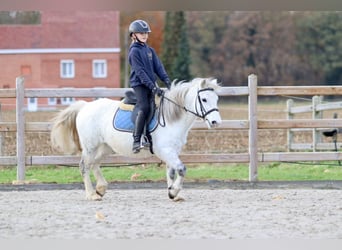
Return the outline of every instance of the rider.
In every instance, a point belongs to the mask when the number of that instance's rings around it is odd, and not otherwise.
[[[161,96],[165,93],[156,85],[157,75],[161,81],[163,81],[168,89],[171,87],[171,82],[168,75],[165,70],[163,65],[153,48],[147,45],[148,36],[151,31],[148,23],[143,20],[134,20],[129,26],[129,34],[132,40],[129,50],[128,59],[131,67],[130,76],[130,86],[133,88],[136,95],[137,101],[136,107],[137,111],[135,119],[135,126],[133,134],[133,152],[138,153],[141,148],[141,138],[144,128],[151,106],[151,99],[156,95]]]

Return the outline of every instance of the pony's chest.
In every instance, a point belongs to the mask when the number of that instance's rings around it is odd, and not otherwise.
[[[159,138],[155,140],[158,140],[162,142],[162,144],[167,145],[171,145],[171,146],[180,148],[184,146],[186,144],[188,135],[189,129],[186,129],[176,126],[169,127],[165,129],[163,129],[157,130],[155,136]]]

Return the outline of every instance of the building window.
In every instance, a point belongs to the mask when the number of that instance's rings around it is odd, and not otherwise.
[[[49,97],[48,100],[48,105],[56,105],[57,103],[57,98],[55,97]]]
[[[0,11],[0,25],[37,25],[41,24],[41,13],[38,11],[28,11],[24,10],[26,11]]]
[[[74,78],[75,76],[75,65],[74,60],[61,60],[60,65],[60,74],[61,78]]]
[[[37,111],[38,107],[38,102],[37,98],[30,97],[29,99],[28,97],[28,111],[35,112],[33,111]]]
[[[93,60],[93,77],[96,78],[106,78],[107,76],[107,61],[105,60]]]
[[[69,105],[73,103],[74,101],[75,103],[75,98],[73,97],[65,97],[61,98],[61,104],[64,105]]]
[[[62,97],[61,100],[60,99],[62,105],[69,105],[73,103],[74,101],[75,103],[75,98],[73,97]],[[62,88],[65,89],[74,89],[71,87],[65,87],[67,88]]]

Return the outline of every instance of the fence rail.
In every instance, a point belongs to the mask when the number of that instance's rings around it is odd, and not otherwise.
[[[222,130],[232,130],[239,129],[248,130],[249,134],[249,148],[248,153],[234,154],[182,154],[180,157],[184,163],[225,163],[242,162],[249,163],[249,181],[258,181],[258,175],[257,167],[259,162],[275,162],[315,161],[342,160],[342,154],[338,152],[286,152],[264,153],[258,152],[258,129],[315,128],[331,128],[342,127],[342,120],[336,119],[295,119],[291,120],[283,119],[258,119],[257,106],[258,96],[294,95],[298,96],[317,95],[342,95],[342,86],[306,86],[288,87],[284,86],[272,87],[257,86],[257,75],[250,75],[248,78],[248,87],[222,87],[219,93],[220,96],[248,96],[248,120],[224,120],[222,125],[217,129]],[[21,76],[16,79],[16,89],[12,89],[0,90],[0,98],[16,98],[16,122],[0,122],[0,131],[12,131],[17,133],[17,156],[4,156],[0,157],[0,165],[17,165],[17,180],[22,182],[25,178],[25,165],[50,165],[54,164],[65,165],[77,165],[80,159],[79,156],[27,156],[25,153],[25,132],[51,131],[51,123],[47,122],[26,122],[24,100],[30,97],[123,97],[127,88],[109,88],[104,89],[100,88],[86,89],[81,88],[63,89],[25,89],[24,84],[24,80]],[[113,154],[105,158],[104,164],[127,163],[141,163],[142,159],[131,158]],[[161,162],[158,158],[152,156],[143,160],[146,163],[157,163]],[[192,129],[204,130],[207,127],[201,122],[196,122]]]
[[[331,122],[338,126],[323,126],[312,128],[308,127],[304,125],[299,127],[289,128],[287,132],[288,142],[288,151],[297,150],[311,150],[315,151],[320,150],[330,150],[340,148],[342,145],[342,143],[337,143],[336,138],[334,138],[336,144],[328,143],[324,143],[322,138],[322,131],[333,128],[334,129],[341,128],[340,121],[342,120],[336,120],[336,122]],[[323,111],[333,110],[337,110],[342,108],[342,102],[335,102],[323,103],[323,99],[322,96],[313,96],[312,100],[310,105],[294,106],[294,100],[290,98],[287,102],[287,118],[290,120],[294,119],[295,116],[306,113],[311,115],[313,120],[307,121],[302,120],[306,124],[314,122],[321,124],[321,120],[323,116]],[[293,139],[295,132],[302,132],[305,131],[312,131],[312,143],[295,143]],[[324,120],[328,122],[328,119]],[[333,121],[333,119],[329,120]]]

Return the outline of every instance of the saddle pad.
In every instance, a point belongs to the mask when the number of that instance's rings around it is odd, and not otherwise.
[[[135,106],[131,104],[127,104],[123,102],[120,102],[119,105],[119,109],[125,110],[128,111],[133,111],[134,107]]]
[[[134,124],[131,119],[132,111],[120,109],[120,107],[116,112],[113,119],[113,125],[114,129],[125,132],[133,132],[134,128]],[[150,132],[154,131],[157,126],[158,123],[157,122],[156,113],[153,118],[151,120],[148,126],[148,131]]]

